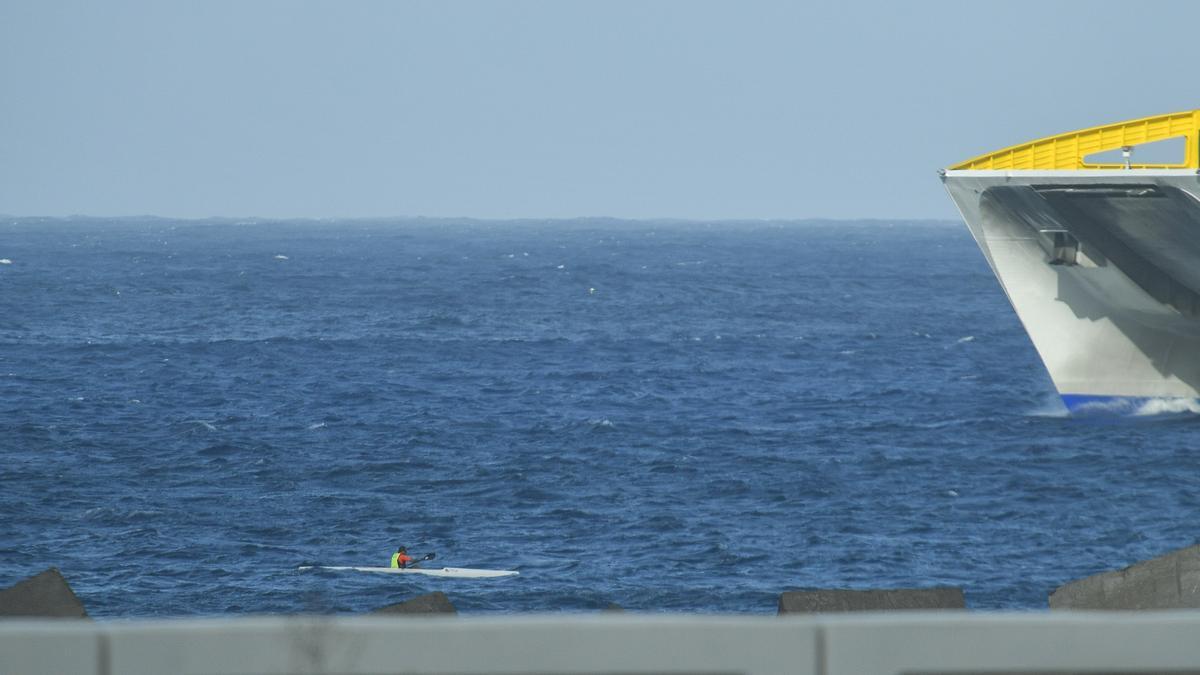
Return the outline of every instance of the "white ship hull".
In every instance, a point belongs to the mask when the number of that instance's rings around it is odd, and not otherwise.
[[[1095,170],[947,170],[943,174],[944,183],[1035,346],[1066,406],[1073,411],[1091,409],[1192,408],[1200,394],[1200,177],[1196,169],[1133,169]]]

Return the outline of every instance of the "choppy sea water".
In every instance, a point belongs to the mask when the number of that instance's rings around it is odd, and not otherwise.
[[[958,585],[973,608],[1041,608],[1054,586],[1196,542],[1200,517],[1200,454],[1194,415],[1123,420],[1066,418],[1021,327],[964,228],[956,223],[815,222],[769,223],[355,221],[255,222],[8,219],[0,228],[0,334],[0,586],[56,565],[97,618],[280,612],[361,612],[432,590],[444,590],[463,613],[590,610],[615,603],[632,610],[770,613],[785,589]],[[451,566],[519,569],[521,577],[483,581],[295,571],[300,563],[383,565],[400,543]]]

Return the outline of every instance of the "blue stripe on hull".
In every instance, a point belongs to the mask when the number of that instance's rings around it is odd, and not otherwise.
[[[1061,398],[1070,413],[1085,415],[1089,414],[1110,415],[1154,415],[1192,413],[1200,413],[1200,400],[1185,398],[1164,398],[1066,394],[1062,394]]]

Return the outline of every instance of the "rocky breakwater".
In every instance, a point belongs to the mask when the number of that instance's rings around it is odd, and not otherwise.
[[[793,614],[873,611],[921,610],[965,609],[965,599],[961,587],[935,587],[920,589],[887,589],[865,590],[833,589],[804,590],[788,591],[781,594],[778,607],[778,615]]]
[[[1048,600],[1051,610],[1147,610],[1200,608],[1200,545],[1194,545],[1119,570],[1101,573],[1065,584],[1051,593]]]
[[[11,617],[76,618],[87,618],[87,611],[58,569],[52,567],[38,574],[20,581],[12,586],[4,589],[0,589],[0,618]]]

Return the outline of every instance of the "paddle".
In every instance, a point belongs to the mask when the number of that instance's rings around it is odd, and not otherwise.
[[[413,561],[408,564],[408,568],[413,568],[419,566],[420,563],[425,561],[432,560],[437,556],[434,552],[430,552],[423,557],[419,559]]]

